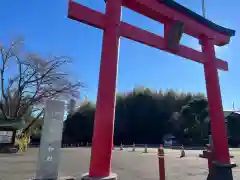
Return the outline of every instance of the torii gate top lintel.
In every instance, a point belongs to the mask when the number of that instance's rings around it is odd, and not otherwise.
[[[171,27],[174,22],[181,22],[185,27],[181,30],[185,33],[190,35],[200,40],[201,42],[201,38],[206,37],[213,40],[214,45],[223,45],[228,44],[231,36],[234,36],[235,31],[219,26],[215,24],[175,2],[171,0],[122,0],[122,5],[135,11],[159,22],[164,24],[164,38],[160,36],[127,23],[121,21],[120,26],[120,36],[145,44],[155,48],[163,50],[203,64],[205,60],[204,59],[204,53],[198,51],[180,44],[174,45],[178,47],[174,50],[171,50],[166,44],[167,39],[166,37],[169,31],[169,27]],[[106,21],[106,14],[99,12],[82,5],[70,0],[69,3],[68,17],[75,20],[104,30]],[[228,71],[228,62],[216,58],[216,67],[221,70]],[[179,32],[173,32],[175,37]]]
[[[225,28],[214,23],[196,13],[176,2],[172,0],[123,0],[123,6],[124,6],[146,16],[152,19],[162,23],[166,25],[174,21],[180,21],[184,23],[184,32],[190,35],[199,39],[204,35],[210,38],[214,39],[215,45],[221,46],[229,43],[230,37],[235,35],[235,31],[230,29]]]

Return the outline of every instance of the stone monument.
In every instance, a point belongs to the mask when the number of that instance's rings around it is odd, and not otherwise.
[[[58,173],[60,160],[61,142],[62,138],[63,123],[64,117],[64,112],[65,104],[63,101],[55,100],[46,100],[45,109],[44,119],[44,123],[41,138],[39,153],[38,161],[37,165],[36,180],[47,180],[52,179],[50,180],[65,179],[74,179],[69,177],[61,178],[58,177]]]

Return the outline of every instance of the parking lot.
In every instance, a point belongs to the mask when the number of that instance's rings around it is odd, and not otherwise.
[[[158,170],[157,149],[148,149],[148,153],[144,153],[144,148],[137,148],[135,153],[131,148],[120,151],[117,147],[113,152],[112,171],[118,174],[118,179],[123,180],[159,180]],[[197,157],[201,150],[187,150],[185,158],[179,158],[180,154],[180,150],[165,149],[166,180],[201,180],[206,179],[208,170],[207,167],[207,160]],[[35,176],[38,153],[38,148],[30,148],[27,152],[20,154],[0,154],[0,180],[24,180],[29,179]],[[90,157],[90,148],[62,148],[59,176],[69,176],[80,177],[83,173],[88,172]],[[231,152],[235,157],[233,161],[240,165],[240,151],[236,150],[232,150]],[[240,178],[240,168],[237,167],[233,169],[235,179]]]

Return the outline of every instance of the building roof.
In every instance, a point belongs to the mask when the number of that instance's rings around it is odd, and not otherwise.
[[[240,111],[229,110],[225,110],[224,113],[225,118],[226,117],[230,115],[231,114],[236,114],[240,115]]]
[[[226,110],[222,111],[224,112],[224,115],[225,121],[227,117],[231,114],[236,114],[240,115],[240,111]],[[205,118],[205,121],[209,121],[209,116]]]
[[[235,30],[229,29],[216,24],[200,15],[194,12],[178,3],[173,0],[158,0],[159,2],[169,7],[192,18],[196,21],[203,25],[204,25],[210,28],[215,31],[223,34],[229,36],[234,36],[235,34]]]
[[[24,127],[25,123],[23,120],[8,120],[8,121],[0,119],[0,129],[3,128],[8,128],[16,130],[22,129]]]

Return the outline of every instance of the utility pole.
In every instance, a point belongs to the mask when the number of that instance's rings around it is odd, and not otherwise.
[[[202,0],[202,13],[204,18],[206,18],[205,4],[205,0]]]

